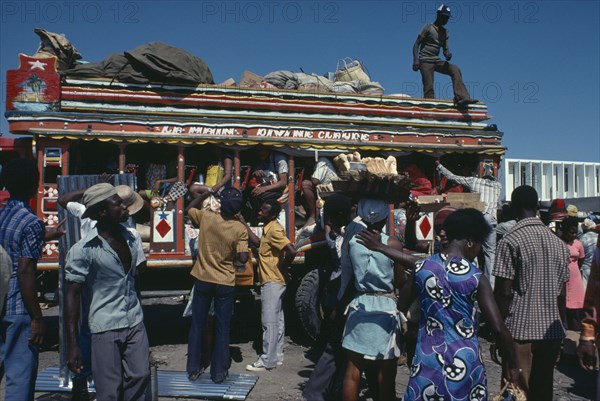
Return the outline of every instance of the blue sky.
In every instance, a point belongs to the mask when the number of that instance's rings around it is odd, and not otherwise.
[[[346,56],[362,60],[373,80],[381,83],[388,93],[406,93],[417,97],[421,96],[420,73],[412,71],[412,45],[422,25],[433,20],[438,2],[415,1],[105,1],[1,1],[0,6],[0,81],[2,85],[1,110],[5,110],[6,70],[18,67],[18,52],[33,54],[38,44],[35,27],[66,34],[88,61],[100,61],[111,53],[129,50],[147,42],[160,41],[183,48],[206,61],[217,83],[231,77],[238,81],[245,69],[261,75],[277,70],[305,71],[322,74],[335,70],[338,59]],[[508,148],[507,157],[518,158],[600,162],[600,6],[598,1],[474,1],[448,1],[454,15],[448,25],[453,62],[459,66],[473,97],[487,103],[492,120],[505,134],[503,142]],[[449,77],[436,75],[436,96],[452,97]],[[7,135],[7,122],[2,116],[0,130]]]

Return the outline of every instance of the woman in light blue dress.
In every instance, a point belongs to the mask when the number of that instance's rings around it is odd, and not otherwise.
[[[352,300],[348,303],[346,321],[342,345],[348,354],[348,364],[344,381],[343,400],[357,400],[360,380],[363,371],[367,368],[377,376],[378,386],[375,399],[384,400],[395,400],[395,379],[398,359],[400,352],[397,343],[399,332],[399,314],[396,307],[394,262],[385,255],[370,250],[358,242],[356,237],[344,238],[348,245],[343,248],[347,253],[354,279],[346,294],[354,293]],[[364,229],[379,231],[384,227],[389,216],[389,205],[382,200],[364,199],[359,202],[357,211]],[[401,243],[396,239],[382,234],[382,243],[397,249],[401,249]]]

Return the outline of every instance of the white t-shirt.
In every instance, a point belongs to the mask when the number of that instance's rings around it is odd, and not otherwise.
[[[79,218],[80,222],[80,234],[81,238],[85,237],[90,230],[96,226],[96,221],[89,218],[82,218],[83,213],[85,212],[86,208],[83,204],[76,202],[67,202],[67,211],[73,215]]]

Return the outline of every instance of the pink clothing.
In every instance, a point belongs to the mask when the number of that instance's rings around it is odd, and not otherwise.
[[[569,309],[579,309],[583,308],[585,292],[582,276],[579,267],[578,261],[586,256],[582,243],[578,240],[574,240],[573,244],[566,244],[569,250],[570,255],[569,260],[569,268],[570,278],[566,286],[566,307]]]

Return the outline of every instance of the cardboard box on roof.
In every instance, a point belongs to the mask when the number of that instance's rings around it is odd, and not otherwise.
[[[259,87],[263,79],[263,77],[249,71],[245,70],[240,81],[240,87]]]

